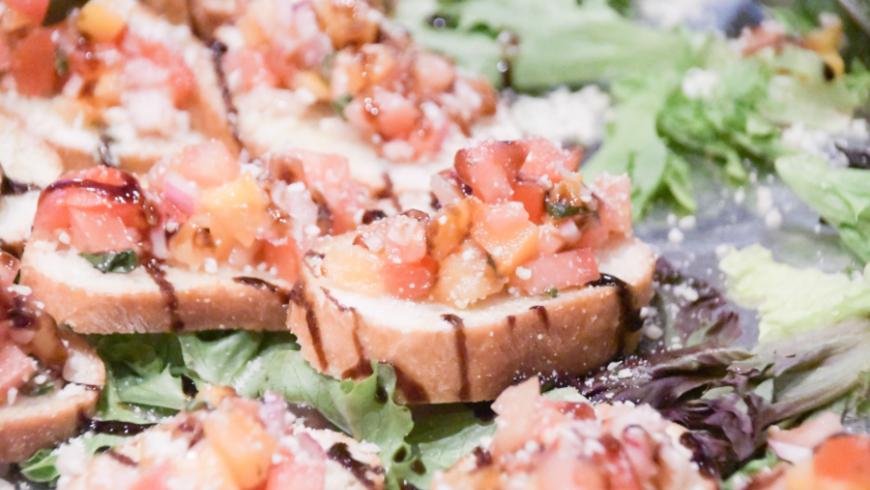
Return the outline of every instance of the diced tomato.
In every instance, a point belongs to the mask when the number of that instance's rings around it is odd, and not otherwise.
[[[202,192],[197,207],[197,214],[207,215],[210,219],[210,230],[215,240],[228,241],[232,238],[236,240],[245,247],[251,246],[257,236],[259,229],[264,226],[267,218],[266,212],[269,204],[267,196],[255,183],[251,174],[246,172],[242,177],[225,185]]]
[[[437,153],[448,135],[449,129],[448,121],[446,115],[435,120],[425,117],[419,125],[411,133],[406,142],[414,149],[414,158],[418,158],[424,155],[431,155]],[[440,111],[437,107],[433,107],[431,111]]]
[[[263,54],[253,49],[244,48],[228,52],[223,58],[223,69],[234,90],[246,92],[258,86],[264,86],[273,87],[277,86],[278,80],[268,68]]]
[[[540,406],[540,388],[537,378],[533,378],[515,386],[510,387],[500,394],[492,406],[493,410],[498,414],[497,423],[499,428],[496,433],[492,443],[490,451],[494,458],[511,453],[525,446],[527,442],[534,440],[537,416]]]
[[[186,63],[182,53],[171,49],[162,43],[144,39],[126,31],[121,45],[123,52],[131,58],[139,56],[145,57],[157,65],[167,70],[169,74],[167,81],[159,86],[153,88],[163,88],[168,85],[173,102],[176,107],[183,107],[189,101],[196,90],[196,78],[192,70]]]
[[[433,290],[432,295],[436,301],[460,308],[465,308],[491,295],[501,292],[505,284],[497,275],[495,270],[490,264],[485,252],[471,240],[466,240],[457,250],[440,261],[437,281]]]
[[[427,233],[427,239],[431,255],[437,260],[440,260],[454,251],[466,237],[470,228],[471,212],[469,201],[465,200],[458,200],[453,203],[443,206],[429,222]]]
[[[300,260],[300,251],[298,246],[292,238],[288,237],[264,242],[263,247],[263,261],[270,270],[274,267],[279,278],[291,284],[295,283],[298,277]]]
[[[522,203],[532,222],[536,224],[541,224],[545,213],[545,199],[546,189],[541,185],[535,182],[519,181],[513,187],[513,192],[512,200]]]
[[[146,215],[144,197],[136,184],[135,178],[119,170],[107,167],[96,167],[67,175],[60,181],[45,189],[41,196],[34,221],[33,236],[37,239],[57,239],[60,232],[67,232],[71,240],[70,244],[81,251],[95,253],[130,248],[143,238],[140,234],[150,228]]]
[[[598,248],[607,241],[610,235],[610,230],[603,225],[600,219],[590,219],[583,227],[580,236],[572,245],[574,245],[580,248],[589,248],[594,250]]]
[[[836,481],[849,482],[864,485],[856,488],[867,488],[870,484],[870,438],[849,435],[831,437],[816,450],[813,462],[814,471],[817,476],[828,478]]]
[[[18,346],[10,342],[5,345],[0,346],[0,404],[5,404],[10,390],[19,388],[35,374],[36,370],[35,362]]]
[[[510,199],[513,192],[512,187],[520,167],[525,159],[525,149],[520,142],[484,142],[473,147],[458,151],[455,158],[454,166],[461,180],[472,188],[474,196],[486,203],[496,203]]]
[[[0,289],[4,289],[13,284],[15,278],[19,272],[20,264],[18,259],[5,251],[0,251]]]
[[[455,71],[450,60],[442,56],[425,52],[419,52],[414,60],[411,71],[413,75],[418,88],[424,93],[428,94],[431,93],[435,94],[447,91],[451,86],[455,79]]]
[[[399,299],[414,300],[426,297],[435,282],[438,267],[438,263],[430,256],[426,255],[417,263],[385,263],[382,270],[386,290],[388,294]]]
[[[12,58],[12,54],[11,49],[9,43],[8,37],[4,35],[0,35],[0,71],[5,72],[9,70],[11,66]]]
[[[422,114],[418,107],[400,94],[375,87],[369,104],[373,106],[372,110],[368,110],[375,125],[377,132],[382,135],[385,139],[390,140],[399,138],[406,139],[414,129],[416,123]]]
[[[384,260],[364,247],[356,245],[350,246],[345,245],[334,248],[326,252],[321,268],[326,278],[340,288],[375,297],[385,293],[384,281],[382,275]]]
[[[605,451],[596,453],[593,457],[598,468],[605,471],[609,477],[610,488],[617,488],[625,490],[642,490],[645,488],[641,483],[632,467],[631,462],[622,447],[622,443],[610,434],[605,434],[601,439]]]
[[[140,475],[127,490],[169,490],[172,488],[168,485],[168,481],[172,476],[171,466],[167,464],[160,464],[140,471]]]
[[[534,256],[539,235],[538,228],[529,220],[529,216],[521,204],[514,202],[500,204],[476,205],[473,214],[473,224],[471,230],[471,235],[478,244],[483,247],[492,258],[500,275],[510,275],[517,266],[525,262]]]
[[[558,229],[551,225],[539,227],[539,237],[537,245],[537,257],[547,257],[552,256],[561,251],[566,245],[566,240],[563,238]]]
[[[50,0],[2,0],[9,8],[13,9],[24,16],[34,24],[41,24],[47,12]]]
[[[214,140],[189,146],[183,149],[179,159],[173,159],[171,167],[187,179],[196,183],[203,188],[216,187],[229,183],[237,179],[240,171],[240,167],[237,161],[221,142]]]
[[[11,74],[16,83],[16,88],[19,93],[26,96],[42,97],[49,96],[54,92],[57,80],[57,74],[55,65],[56,47],[52,39],[52,29],[37,27],[32,30],[25,38],[18,43],[12,55],[11,66]]]
[[[409,264],[418,262],[423,259],[427,252],[427,235],[426,224],[411,217],[400,215],[381,222],[386,228],[384,234],[384,255],[387,261],[394,264],[405,263]]]
[[[333,154],[325,154],[301,150],[294,150],[291,155],[302,161],[305,182],[309,189],[320,191],[333,217],[333,234],[339,234],[356,228],[355,216],[363,207],[365,192],[361,185],[351,179],[348,159],[342,156]]]
[[[529,151],[520,171],[523,176],[532,180],[539,181],[545,178],[554,184],[560,182],[564,177],[563,171],[575,172],[578,167],[582,152],[578,150],[569,152],[563,151],[547,139],[540,137],[534,137],[523,141]]]
[[[278,444],[266,431],[262,424],[243,410],[222,405],[218,410],[209,414],[203,421],[203,427],[206,438],[223,460],[238,487],[242,489],[253,489],[265,483],[271,466],[272,456]]]
[[[599,202],[599,213],[602,225],[608,230],[616,233],[623,234],[630,233],[632,224],[631,207],[631,184],[629,179],[626,175],[616,176],[606,174],[597,178],[594,183],[602,198]]]
[[[596,279],[600,276],[594,255],[590,249],[574,249],[551,256],[539,258],[522,265],[523,271],[517,269],[516,274],[512,279],[512,283],[523,289],[529,294],[540,294],[552,288],[559,290],[571,287],[581,286]]]
[[[282,447],[279,453],[282,457],[281,461],[271,466],[264,490],[283,490],[287,489],[300,490],[323,490],[325,482],[325,461],[309,457],[305,458],[297,458],[288,450]]]
[[[142,237],[136,230],[128,230],[122,218],[114,214],[110,205],[90,207],[86,209],[76,208],[70,208],[69,212],[70,218],[70,241],[80,252],[97,253],[135,248]]]

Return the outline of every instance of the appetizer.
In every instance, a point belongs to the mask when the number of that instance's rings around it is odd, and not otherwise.
[[[62,472],[58,488],[62,490],[82,489],[97,490],[137,490],[173,488],[235,490],[255,489],[338,490],[382,490],[384,485],[384,471],[374,445],[358,442],[342,434],[326,429],[308,429],[287,408],[287,403],[276,395],[267,392],[264,402],[237,397],[231,388],[208,387],[199,396],[201,407],[185,411],[94,458],[83,468],[58,462]],[[76,447],[61,448],[59,457],[77,461]]]
[[[165,155],[179,151],[183,146],[213,138],[219,139],[234,153],[239,150],[229,128],[226,110],[210,50],[192,35],[186,26],[174,26],[132,0],[92,0],[80,9],[74,9],[64,21],[49,27],[41,26],[49,1],[7,2],[2,12],[3,29],[0,38],[0,68],[7,74],[0,82],[0,111],[20,119],[27,130],[44,139],[59,151],[67,171],[104,163],[142,172]]]
[[[53,319],[42,311],[42,305],[30,297],[28,288],[16,285],[14,281],[19,271],[17,259],[4,252],[0,252],[0,442],[0,464],[23,461],[40,449],[51,447],[77,434],[82,417],[92,417],[106,376],[104,364],[87,343],[68,331],[58,329]]]
[[[256,165],[241,165],[221,143],[213,141],[189,147],[173,157],[164,159],[141,178],[114,168],[98,167],[66,175],[42,191],[32,235],[23,255],[22,284],[29,286],[50,314],[76,331],[89,333],[156,332],[238,328],[261,330],[285,329],[286,306],[297,277],[299,258],[320,234],[351,229],[366,196],[364,189],[347,178],[348,166],[344,158],[307,153],[273,160],[268,173]]]
[[[393,168],[387,163],[433,162],[438,170],[450,165],[450,159],[478,122],[496,111],[496,95],[489,82],[456,69],[452,61],[416,46],[406,33],[386,19],[377,2],[325,0],[256,0],[249,2],[194,2],[194,11],[217,18],[227,3],[234,4],[233,14],[214,30],[214,36],[228,47],[221,63],[238,117],[239,137],[254,155],[294,148],[341,154],[352,160],[353,177],[377,189],[388,187],[382,175]],[[425,170],[414,174],[415,179],[402,179],[400,170],[390,177],[399,189],[425,187]]]
[[[304,357],[316,368],[338,378],[356,378],[370,374],[370,359],[392,364],[397,372],[400,397],[410,403],[492,400],[515,380],[541,373],[581,374],[598,367],[618,354],[634,350],[640,334],[639,310],[652,297],[653,251],[632,235],[628,178],[604,175],[589,186],[576,171],[578,156],[540,138],[509,142],[481,142],[457,153],[455,169],[435,176],[432,185],[441,209],[432,216],[417,210],[375,221],[353,232],[324,238],[302,260],[300,291],[290,306],[289,325],[301,344]]]
[[[498,415],[496,419],[497,430],[490,443],[462,459],[433,481],[431,489],[450,488],[456,490],[529,489],[609,489],[712,490],[718,487],[715,482],[701,474],[697,465],[691,461],[691,452],[679,442],[685,429],[665,419],[649,406],[624,403],[591,405],[587,402],[557,401],[540,396],[538,380],[534,378],[504,391],[492,406]]]

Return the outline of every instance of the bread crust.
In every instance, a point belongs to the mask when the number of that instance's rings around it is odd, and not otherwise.
[[[302,346],[302,355],[317,369],[337,378],[354,378],[367,374],[367,365],[372,360],[393,365],[397,374],[397,400],[408,403],[438,403],[491,400],[514,382],[535,375],[578,375],[599,367],[620,352],[629,352],[635,349],[641,334],[624,329],[618,288],[614,286],[585,287],[562,291],[556,299],[543,296],[491,299],[464,311],[441,305],[416,303],[387,298],[370,298],[351,292],[331,289],[317,276],[319,264],[318,256],[309,254],[301,271],[301,281],[288,311],[288,324]],[[631,238],[613,249],[599,254],[600,268],[628,283],[636,309],[646,305],[652,296],[652,281],[655,261],[652,251],[640,241]]]
[[[74,436],[78,433],[81,422],[93,416],[101,389],[105,382],[105,366],[97,355],[87,343],[70,332],[60,331],[60,335],[66,344],[70,357],[64,369],[64,378],[77,384],[68,384],[64,388],[42,396],[32,397],[21,396],[11,405],[0,408],[0,460],[0,465],[26,460],[40,449],[53,446]]]
[[[57,251],[54,244],[36,241],[28,243],[21,261],[21,283],[32,289],[34,299],[45,304],[45,310],[60,323],[68,325],[76,332],[89,334],[173,332],[173,321],[165,295],[141,266],[127,274],[102,274],[72,251]],[[183,323],[183,332],[221,329],[286,330],[286,303],[290,286],[282,281],[263,273],[221,270],[216,275],[167,267],[166,278],[174,287],[177,304],[176,312]],[[242,277],[254,278],[252,281],[236,281]]]

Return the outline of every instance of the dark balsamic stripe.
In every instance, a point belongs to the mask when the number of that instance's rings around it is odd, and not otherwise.
[[[292,293],[276,285],[255,277],[242,276],[240,277],[234,277],[233,281],[237,283],[261,289],[267,290],[278,296],[283,306],[287,306],[291,300]]]
[[[305,313],[307,327],[312,340],[312,345],[320,365],[320,369],[326,371],[328,364],[323,347],[319,325],[313,305],[309,302],[305,296],[304,284],[298,280],[291,295],[291,299],[295,304],[304,309]]]
[[[545,307],[541,305],[531,306],[530,310],[534,311],[539,317],[541,321],[544,326],[545,330],[549,331],[550,327],[550,323],[548,313]]]
[[[458,316],[451,314],[443,314],[442,319],[452,324],[455,333],[456,341],[456,347],[460,370],[460,387],[458,395],[460,400],[468,400],[470,397],[470,386],[468,369],[467,348],[467,341],[465,333],[463,320]]]
[[[368,477],[369,472],[378,474],[383,472],[383,469],[378,467],[372,467],[353,458],[349,451],[348,446],[344,443],[337,443],[330,448],[327,455],[330,459],[339,463],[353,475],[361,483],[366,487],[370,489],[375,489],[375,482]]]
[[[240,148],[244,148],[238,127],[238,112],[232,100],[232,97],[228,86],[226,74],[223,68],[222,59],[228,50],[227,46],[218,41],[214,41],[210,47],[213,61],[224,104],[227,112],[227,120],[233,138]]]
[[[620,304],[621,321],[627,331],[632,332],[638,332],[643,326],[643,322],[640,316],[640,309],[635,306],[633,295],[628,285],[620,279],[614,276],[607,274],[601,274],[599,279],[586,284],[586,286],[593,287],[599,287],[612,286],[616,288]]]

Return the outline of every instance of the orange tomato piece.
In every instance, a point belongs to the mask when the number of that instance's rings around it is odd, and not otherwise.
[[[490,266],[485,251],[471,241],[467,240],[455,252],[440,261],[439,265],[437,281],[432,291],[432,296],[436,301],[460,308],[464,308],[478,301],[503,290],[504,282],[498,276],[494,268]]]
[[[529,219],[529,215],[520,203],[510,202],[499,204],[479,205],[474,206],[471,236],[492,258],[499,274],[506,276],[511,274],[517,266],[527,261],[534,256],[539,235],[538,228]]]
[[[270,270],[274,268],[279,278],[291,284],[295,283],[298,277],[300,260],[300,251],[298,246],[292,238],[288,237],[280,239],[270,240],[263,243],[263,261]]]
[[[855,489],[862,488],[870,488],[870,438],[850,435],[843,435],[830,438],[817,449],[813,461],[814,472],[817,476],[839,481],[853,483]]]
[[[206,437],[216,452],[222,459],[238,487],[242,489],[250,489],[258,487],[266,481],[274,452],[278,444],[266,431],[262,424],[243,410],[224,405],[216,411],[209,414],[203,421],[203,428]]]

